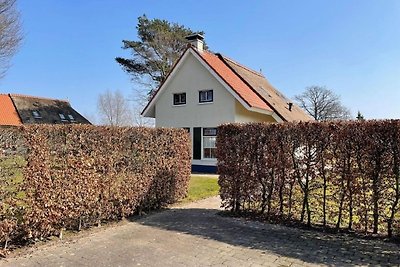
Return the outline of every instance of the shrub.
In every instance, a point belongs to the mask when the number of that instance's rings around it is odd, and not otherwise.
[[[19,128],[0,129],[0,168],[2,168],[1,162],[9,161],[18,156],[24,163],[17,166],[21,179],[13,186],[9,175],[0,176],[2,203],[0,230],[0,242],[26,240],[59,234],[63,229],[78,229],[105,221],[114,220],[129,216],[142,209],[151,209],[160,208],[186,196],[190,174],[190,139],[184,130],[168,129],[101,127],[78,125],[61,126],[47,125],[38,125]]]
[[[386,233],[391,237],[394,231],[393,226],[399,225],[400,175],[400,120],[386,120],[384,121],[350,122],[329,122],[325,123],[311,122],[275,124],[229,124],[218,127],[217,150],[220,191],[224,206],[236,212],[247,212],[259,214],[269,219],[280,220],[299,221],[308,225],[317,224],[338,229],[344,228],[361,232]]]

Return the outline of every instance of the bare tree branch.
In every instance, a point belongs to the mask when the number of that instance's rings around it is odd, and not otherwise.
[[[108,90],[106,92],[98,96],[98,110],[101,122],[102,123],[107,125],[116,126],[125,126],[132,125],[133,120],[132,116],[132,112],[127,101],[119,90],[112,92]]]
[[[131,100],[132,101],[133,113],[132,115],[134,124],[138,126],[154,126],[155,122],[155,120],[151,118],[147,118],[141,115],[141,113],[144,108],[148,102],[149,99],[148,90],[138,88],[134,88],[136,89],[133,89],[133,98],[129,100]]]
[[[4,77],[4,76],[10,65],[10,60],[17,51],[22,39],[21,33],[20,16],[15,6],[16,0],[0,0],[0,78]]]
[[[351,114],[348,108],[347,108],[341,104],[340,97],[330,90],[325,87],[317,86],[306,87],[306,91],[299,95],[295,96],[295,99],[299,106],[303,108],[306,112],[316,120],[319,121],[331,120],[346,119],[346,120],[351,118]]]

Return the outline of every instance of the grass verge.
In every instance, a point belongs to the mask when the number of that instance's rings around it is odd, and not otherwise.
[[[217,196],[219,193],[218,176],[214,175],[207,176],[201,175],[192,175],[189,183],[188,196],[179,203],[187,203],[214,196]]]

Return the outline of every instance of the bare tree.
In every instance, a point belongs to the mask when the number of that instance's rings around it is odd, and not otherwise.
[[[112,92],[108,90],[106,92],[98,96],[98,106],[99,118],[102,123],[106,125],[117,126],[125,126],[132,125],[132,112],[127,101],[120,91],[116,91]]]
[[[0,78],[4,77],[4,76],[10,65],[10,60],[17,51],[22,39],[21,33],[20,16],[16,8],[16,0],[0,0]]]
[[[137,87],[133,89],[133,93],[132,98],[129,100],[132,101],[133,119],[133,123],[138,126],[146,126],[150,127],[155,125],[155,120],[152,118],[147,118],[141,115],[141,113],[149,101],[149,96],[146,91],[140,88]]]
[[[332,120],[345,119],[351,119],[351,114],[349,109],[342,105],[341,101],[339,96],[335,94],[332,90],[319,86],[310,86],[301,94],[294,97],[299,106],[305,110],[308,114],[318,121]]]

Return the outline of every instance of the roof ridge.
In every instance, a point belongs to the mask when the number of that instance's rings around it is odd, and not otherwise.
[[[11,96],[11,94],[7,94],[7,95],[11,102],[13,106],[18,117],[21,124],[22,124],[22,118],[20,113],[19,110],[18,110],[16,105],[14,101]]]
[[[47,100],[60,101],[64,102],[69,103],[69,101],[64,99],[60,99],[44,97],[33,96],[21,94],[7,94],[11,97],[18,97],[31,98],[41,100]]]
[[[261,73],[254,70],[236,61],[232,59],[231,58],[221,54],[222,53],[216,53],[218,54],[226,60],[227,60],[240,67],[248,71],[252,72],[252,73],[261,77],[265,78],[265,76]]]

